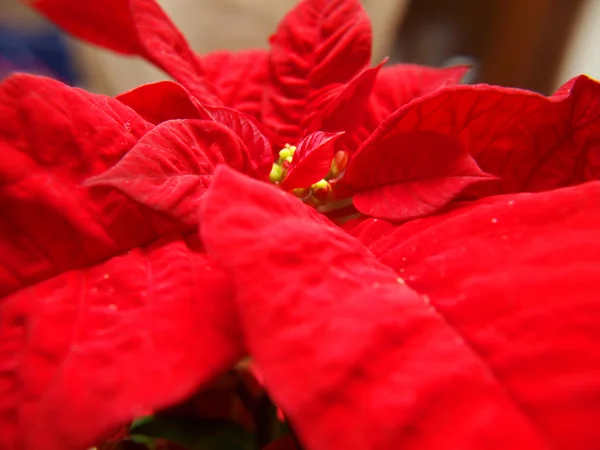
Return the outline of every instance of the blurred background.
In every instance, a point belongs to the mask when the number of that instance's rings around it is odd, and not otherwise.
[[[362,0],[372,20],[374,32],[374,60],[378,62],[385,56],[390,56],[392,62],[408,62],[440,67],[461,63],[471,63],[474,68],[466,81],[487,83],[531,89],[548,95],[571,77],[583,72],[599,80],[600,73],[600,0],[425,0]],[[82,86],[94,92],[114,95],[144,83],[164,79],[165,75],[141,61],[112,54],[68,38],[16,0],[0,0],[0,79],[16,70],[52,76],[72,85]],[[200,53],[221,49],[234,50],[251,47],[266,47],[267,38],[283,15],[295,4],[297,0],[157,0],[189,39],[193,48]]]

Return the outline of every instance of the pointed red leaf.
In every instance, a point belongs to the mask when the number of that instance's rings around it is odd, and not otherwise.
[[[216,164],[225,163],[243,172],[253,174],[247,147],[229,128],[219,123],[205,120],[180,120],[162,123],[149,133],[114,166],[105,172],[87,180],[85,185],[94,186],[107,186],[117,189],[138,203],[170,216],[181,222],[191,229],[198,224],[197,210],[199,199],[203,196],[210,183]]]
[[[252,173],[258,178],[263,179],[267,179],[273,164],[273,151],[269,142],[252,118],[243,113],[231,108],[223,107],[215,107],[205,106],[205,110],[213,120],[226,126],[234,132],[237,136],[245,145],[247,149],[251,160],[252,168]]]
[[[0,162],[0,441],[7,450],[37,449],[76,450],[89,447],[108,430],[147,410],[177,401],[214,372],[226,368],[225,360],[238,351],[239,340],[225,345],[236,326],[231,324],[230,305],[221,298],[227,290],[224,277],[198,250],[198,244],[175,237],[151,244],[181,226],[132,201],[113,189],[95,193],[80,185],[82,180],[109,168],[152,127],[129,108],[109,97],[93,95],[46,78],[18,75],[0,84],[0,150],[3,156]],[[226,334],[219,334],[221,323]]]
[[[324,98],[319,98],[317,102],[313,102],[310,106],[310,111],[303,120],[307,125],[305,132],[324,131],[331,132],[344,131],[348,132],[352,131],[362,122],[369,98],[379,72],[386,60],[377,66],[364,70],[348,83],[344,84],[333,90],[328,90]]]
[[[227,279],[206,256],[191,249],[178,237],[110,259],[105,263],[67,272],[2,299],[0,303],[0,441],[4,450],[38,449],[57,450],[78,450],[88,448],[114,427],[184,399],[204,383],[231,367],[242,353]]]
[[[287,143],[294,144],[301,139],[302,124],[312,97],[324,95],[324,90],[331,89],[348,82],[369,65],[371,53],[371,32],[369,19],[358,0],[302,0],[282,21],[271,41],[270,79],[267,86],[263,114],[263,121],[275,134],[275,142],[280,145]]]
[[[201,101],[210,104],[222,104],[214,93],[205,78],[199,61],[180,32],[167,16],[155,0],[104,0],[96,2],[84,2],[73,0],[25,0],[36,9],[66,31],[88,42],[125,54],[135,55],[145,58],[166,72],[182,84]]]
[[[405,220],[433,213],[448,204],[472,184],[490,178],[482,172],[459,140],[442,134],[429,131],[397,132],[394,128],[380,130],[372,135],[351,159],[342,181],[355,190],[353,201],[359,211],[369,216],[396,220]]]
[[[0,149],[2,156],[0,163],[0,249],[0,297],[28,284],[76,267],[103,260],[115,254],[152,241],[160,234],[174,225],[142,208],[129,202],[117,191],[103,196],[96,196],[80,186],[82,180],[105,170],[119,160],[152,126],[119,102],[109,97],[89,94],[79,89],[71,88],[51,79],[17,74],[0,85]]]
[[[121,102],[130,106],[145,118],[157,124],[170,120],[181,118],[209,119],[224,125],[231,129],[244,143],[249,151],[254,172],[258,178],[266,178],[270,172],[273,157],[270,143],[250,117],[239,111],[225,107],[201,105],[195,98],[190,96],[182,86],[172,82],[166,81],[142,86],[117,97]]]
[[[370,131],[374,131],[378,124],[394,111],[414,100],[444,87],[458,84],[469,70],[469,66],[455,66],[441,69],[409,64],[399,64],[385,67],[377,78],[370,100],[367,122],[375,124]]]
[[[344,133],[335,133],[315,132],[304,138],[297,148],[294,154],[289,171],[281,184],[281,188],[287,190],[298,188],[308,187],[324,178],[329,172],[335,153],[335,145],[338,139]]]
[[[472,227],[467,213],[446,233],[442,227],[415,242],[408,231],[405,241],[398,241],[408,255],[428,255],[416,267],[426,283],[425,295],[418,295],[351,236],[330,227],[325,227],[309,219],[302,204],[292,196],[223,168],[203,201],[201,233],[210,253],[232,273],[243,330],[252,356],[274,401],[280,406],[306,448],[317,450],[457,449],[584,450],[598,445],[597,400],[600,393],[600,361],[595,350],[600,343],[598,248],[583,249],[586,242],[600,242],[597,203],[598,187],[585,193],[590,199],[576,205],[584,193],[561,201],[559,211],[577,215],[562,215],[547,229],[548,214],[536,221],[531,205],[520,210],[530,224],[520,245],[536,248],[535,265],[510,266],[511,261],[528,261],[529,252],[522,260],[519,247],[503,252],[489,215],[485,224],[477,213]],[[467,266],[482,275],[470,286],[461,275]],[[566,243],[548,247],[548,242],[559,242],[562,228],[570,229]],[[496,278],[488,278],[477,256],[484,258],[483,267],[497,267]],[[544,272],[547,257],[559,271]],[[435,293],[448,293],[438,310]],[[536,288],[540,287],[552,297],[549,305]],[[553,210],[553,202],[544,201],[546,213]],[[499,261],[493,257],[499,250],[507,259]],[[461,296],[462,292],[473,295],[473,303]],[[444,249],[444,253],[427,252],[427,248]],[[577,291],[572,302],[567,286]],[[589,207],[597,208],[591,216],[585,216]],[[474,249],[472,259],[462,248]],[[519,224],[521,215],[515,215],[512,223]],[[477,232],[472,247],[470,231]],[[561,265],[563,255],[571,265]]]
[[[346,137],[346,150],[351,154],[357,150],[360,146],[378,127],[390,114],[401,107],[418,98],[426,95],[441,88],[459,83],[469,69],[467,66],[458,66],[440,69],[410,64],[397,64],[383,68],[377,77],[370,99],[364,113],[361,117],[362,121],[355,133]]]
[[[479,196],[522,191],[540,191],[577,184],[600,178],[600,123],[598,119],[600,104],[600,83],[581,75],[554,96],[546,97],[527,91],[483,85],[447,88],[420,99],[399,110],[387,119],[381,127],[398,132],[420,130],[434,131],[458,138],[484,171],[502,177],[496,182],[488,183],[469,190],[470,194]]]
[[[133,109],[142,117],[146,120],[156,125],[169,120],[180,119],[198,119],[203,118],[203,115],[186,90],[179,84],[169,81],[162,81],[156,83],[146,84],[124,93],[117,96],[116,99]]]
[[[165,121],[177,119],[211,119],[230,128],[247,147],[250,155],[254,173],[260,178],[266,178],[270,171],[273,159],[272,150],[269,142],[259,129],[258,125],[251,118],[239,111],[225,107],[216,107],[199,104],[181,85],[168,81],[145,85],[118,96],[118,100],[131,107],[143,117],[153,123],[159,124]]]
[[[268,75],[268,64],[269,54],[266,50],[258,49],[252,49],[235,52],[219,51],[210,53],[202,56],[202,63],[207,78],[226,107],[232,108],[250,115],[257,119],[260,119],[264,89],[267,83]]]
[[[484,199],[457,209],[450,214],[412,222],[382,233],[370,247],[381,261],[395,269],[411,287],[428,296],[429,300],[467,340],[471,346],[487,363],[494,374],[551,448],[570,450],[586,450],[600,445],[598,421],[600,387],[600,279],[600,183],[592,182],[575,187],[535,194],[515,194]],[[364,224],[362,234],[374,236]]]

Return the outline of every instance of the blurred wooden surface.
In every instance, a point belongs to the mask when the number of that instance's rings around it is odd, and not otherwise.
[[[578,13],[586,0],[456,0],[449,2],[443,0],[413,0],[406,13],[404,23],[398,35],[398,58],[406,61],[440,66],[449,58],[457,55],[473,57],[478,63],[477,81],[501,85],[525,88],[549,94],[555,85],[555,79]],[[426,44],[431,48],[423,48]]]

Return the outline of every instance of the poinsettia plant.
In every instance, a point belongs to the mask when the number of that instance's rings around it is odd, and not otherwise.
[[[270,49],[196,55],[154,0],[31,0],[31,5],[67,31],[87,41],[121,53],[144,57],[176,80],[145,85],[114,98],[93,94],[43,77],[15,74],[0,85],[0,438],[2,450],[80,450],[89,448],[304,449],[310,450],[457,449],[589,450],[600,446],[600,84],[585,76],[574,78],[549,97],[513,88],[458,84],[468,67],[435,69],[411,65],[370,65],[371,25],[358,0],[303,0],[283,19],[270,41]]]

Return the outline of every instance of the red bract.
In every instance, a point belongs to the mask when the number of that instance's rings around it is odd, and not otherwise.
[[[369,20],[358,0],[314,0],[301,2],[282,21],[271,40],[270,75],[264,99],[263,120],[266,125],[275,132],[276,138],[282,144],[286,142],[295,143],[301,139],[306,120],[311,109],[310,104],[325,96],[335,87],[345,84],[368,67],[371,57],[371,32]]]
[[[67,29],[83,38],[115,50],[140,55],[159,65],[176,79],[195,97],[186,102],[184,91],[174,92],[174,85],[162,83],[143,87],[118,97],[153,123],[171,119],[205,117],[196,111],[198,99],[208,105],[221,103],[252,115],[275,147],[280,149],[285,144],[296,145],[315,132],[346,132],[345,137],[338,142],[338,149],[353,154],[368,134],[374,131],[387,114],[418,97],[459,81],[467,68],[463,67],[440,70],[411,66],[368,68],[371,55],[371,31],[368,19],[358,0],[304,0],[286,16],[271,39],[271,53],[255,50],[234,53],[218,52],[200,59],[190,57],[190,50],[174,27],[152,0],[131,0],[119,3],[116,9],[123,31],[111,37],[115,27],[108,21],[106,10],[98,11],[77,6],[70,0],[39,0],[33,5]],[[414,188],[423,193],[422,200],[396,206],[393,219],[405,219],[432,211],[452,200],[468,183],[454,184],[455,195],[437,195],[438,191],[429,182],[431,171],[420,173],[413,170],[411,174],[417,178],[406,180],[388,180],[391,184],[402,183],[420,184],[419,179],[428,179]],[[374,193],[363,193],[356,206],[362,211],[377,215],[378,207],[364,207],[366,197],[372,198],[375,204],[386,201],[379,190]],[[455,177],[454,166],[444,166],[439,160],[435,172],[442,177]],[[178,55],[182,62],[173,68],[157,57],[167,54],[169,63]],[[162,52],[149,52],[154,41],[159,42]],[[319,167],[305,167],[306,171],[314,173],[323,172]],[[207,92],[215,92],[221,99],[206,98]],[[162,32],[154,36],[150,30],[161,28]],[[476,166],[472,174],[476,178],[480,173]],[[383,217],[391,217],[388,211],[381,213]],[[82,22],[89,25],[83,30]]]
[[[472,184],[490,178],[481,171],[462,143],[454,137],[431,131],[413,131],[396,133],[395,130],[389,133],[376,134],[366,142],[352,159],[344,177],[344,182],[350,185],[354,192],[353,201],[358,210],[370,216],[394,219],[407,219],[426,215],[446,205]]]
[[[430,69],[416,66],[370,67],[370,26],[358,0],[304,0],[284,19],[271,41],[272,51],[218,52],[198,59],[153,0],[112,0],[95,7],[73,0],[36,0],[32,4],[68,30],[94,43],[153,61],[178,81],[146,85],[112,99],[71,88],[44,78],[16,75],[0,87],[0,441],[9,450],[83,450],[114,427],[188,397],[195,389],[234,365],[248,350],[267,388],[308,450],[460,449],[586,450],[599,447],[600,345],[600,243],[600,169],[600,85],[587,77],[577,77],[550,97],[515,89],[486,86],[457,86],[466,68]],[[328,218],[363,214],[342,230]]]
[[[598,423],[600,388],[600,304],[597,297],[600,290],[600,182],[537,195],[502,196],[468,205],[451,214],[394,227],[371,246],[375,255],[346,233],[315,221],[297,199],[223,168],[219,171],[202,207],[201,231],[209,253],[234,275],[236,300],[249,349],[267,387],[309,449],[471,449],[492,448],[585,450],[600,445]]]
[[[86,180],[89,185],[107,185],[117,188],[139,203],[150,206],[192,226],[197,223],[197,212],[198,200],[208,188],[213,171],[217,164],[225,162],[243,172],[251,172],[249,154],[243,142],[226,127],[216,122],[192,120],[166,122],[158,126],[141,139],[124,157],[117,165],[100,175]]]
[[[551,97],[544,97],[536,93],[507,88],[487,86],[460,86],[438,91],[409,104],[389,116],[358,152],[373,152],[372,147],[379,148],[377,140],[416,131],[429,131],[457,138],[465,147],[484,171],[499,176],[497,181],[478,186],[472,194],[477,196],[526,191],[535,192],[573,185],[596,179],[600,176],[600,144],[598,118],[600,111],[600,85],[586,76],[581,76],[572,80]],[[363,161],[357,156],[356,161],[361,163],[358,173],[371,158],[366,154]],[[354,178],[346,181],[352,185]]]
[[[147,84],[119,95],[116,98],[122,103],[130,107],[142,117],[149,122],[156,125],[169,120],[180,119],[201,119],[203,116],[201,108],[181,85],[170,81],[164,81],[160,82]]]
[[[99,45],[120,53],[143,57],[162,69],[184,85],[197,98],[210,104],[222,104],[206,82],[201,64],[181,34],[154,0],[109,0],[92,4],[70,0],[26,0],[35,8],[64,29],[94,44]]]
[[[112,190],[82,188],[81,181],[110,167],[141,138],[141,142],[159,131],[116,100],[66,87],[53,80],[17,75],[0,86],[0,147],[3,155],[0,170],[0,388],[0,441],[5,449],[81,449],[94,444],[94,440],[117,425],[185,398],[201,384],[232,365],[241,355],[242,349],[225,275],[204,255],[196,237],[180,235],[186,224],[170,220]]]
[[[281,184],[282,189],[289,189],[300,188],[314,184],[325,177],[329,171],[335,152],[334,146],[336,139],[340,137],[341,133],[336,134],[330,133],[317,132],[310,135],[301,142],[295,152],[286,176]]]
[[[203,57],[202,61],[207,80],[213,87],[225,105],[259,119],[261,115],[263,91],[268,79],[268,51],[255,49],[236,52],[227,52],[223,51],[211,53]]]
[[[216,92],[227,106],[238,108],[252,115],[277,149],[285,143],[296,145],[311,132],[346,132],[337,147],[351,155],[349,169],[333,197],[353,197],[355,206],[362,214],[394,220],[405,220],[435,212],[459,197],[470,198],[504,192],[537,191],[575,184],[599,177],[598,142],[594,132],[598,91],[597,83],[584,77],[576,79],[550,99],[525,91],[487,86],[453,86],[466,72],[465,66],[440,70],[408,65],[369,69],[371,33],[368,21],[357,0],[303,0],[282,22],[271,40],[271,51],[219,52],[202,59],[204,69],[196,59],[182,78],[179,69],[170,72],[196,97],[189,100],[198,109],[198,100],[207,101],[199,86],[207,92]],[[178,54],[186,61],[190,60],[189,50],[171,24],[150,0],[120,2],[119,17],[127,17],[126,37],[110,36],[114,29],[101,14],[78,13],[70,0],[38,0],[36,7],[84,38],[120,51],[135,52],[156,62],[137,42],[158,39],[169,54]],[[120,98],[154,123],[167,119],[206,117],[187,102],[183,90],[171,96],[172,85],[158,84],[143,87]],[[415,158],[424,160],[421,149],[437,155],[445,153],[461,146],[462,164],[469,170],[457,169],[457,161],[449,155],[423,165],[411,165]],[[155,36],[146,24],[151,22],[167,31]],[[429,131],[443,135],[433,144],[429,134],[415,131]],[[150,98],[154,106],[139,102],[139,98]],[[323,170],[306,167],[315,174]],[[170,68],[159,61],[159,65],[169,72]],[[82,31],[81,24],[87,21],[89,25]]]

